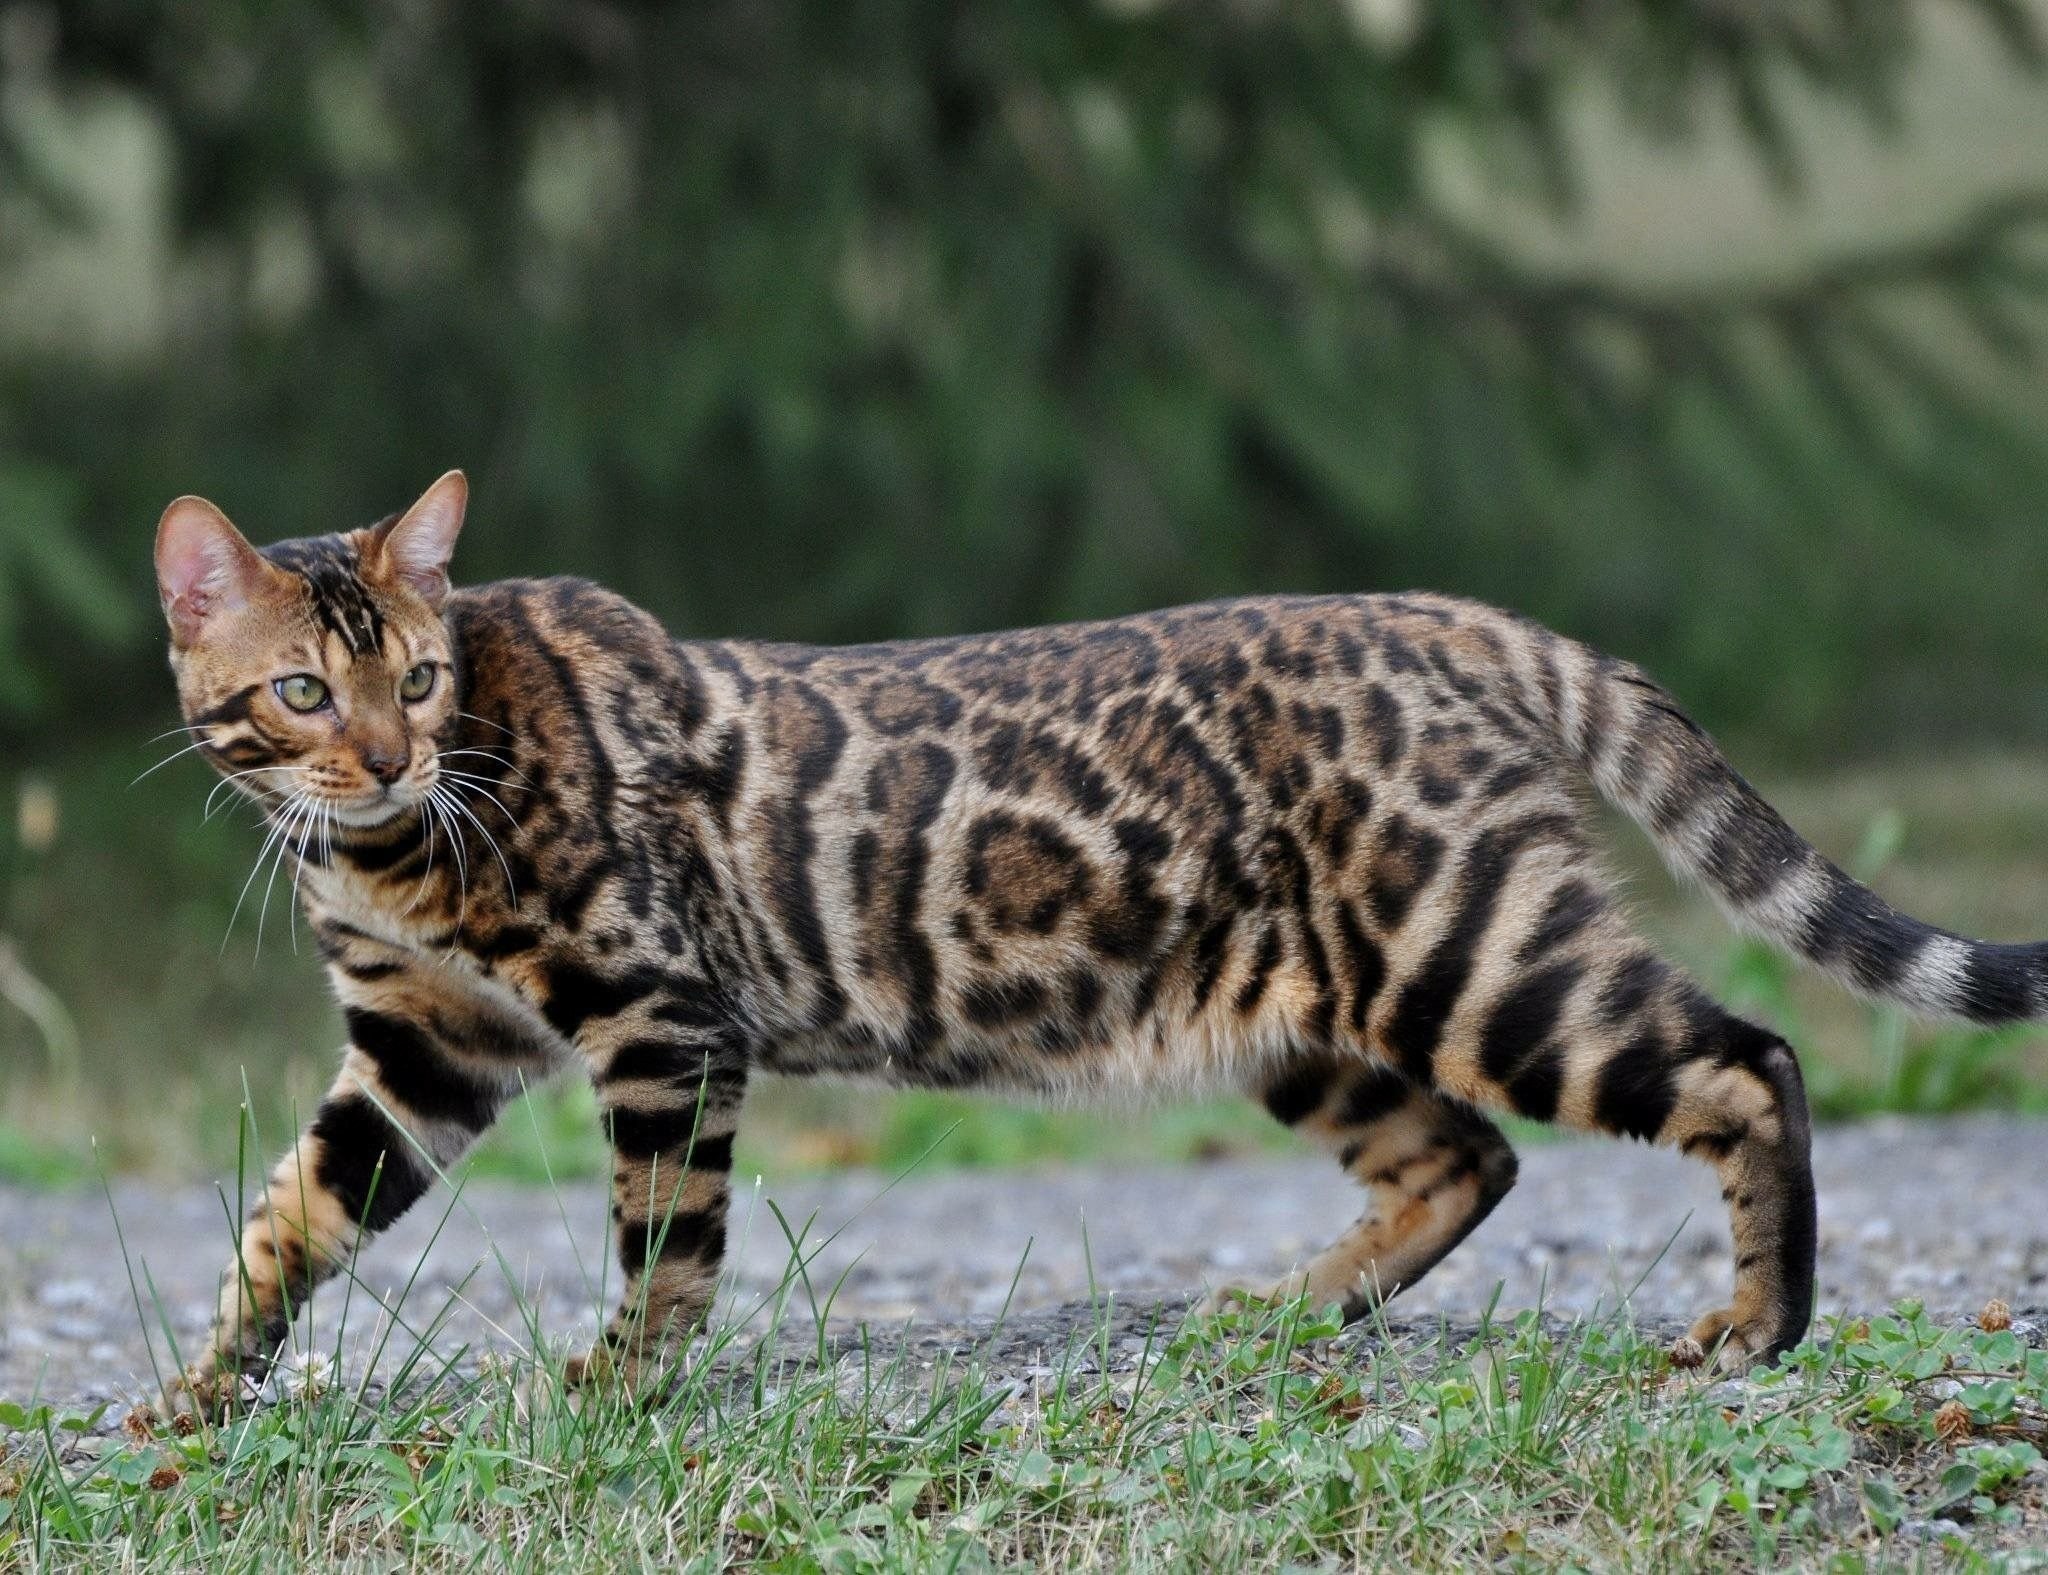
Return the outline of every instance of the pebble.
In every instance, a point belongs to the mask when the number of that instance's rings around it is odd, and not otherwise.
[[[1937,1542],[1953,1537],[1963,1537],[1964,1531],[1962,1524],[1944,1517],[1931,1519],[1915,1518],[1902,1521],[1897,1529],[1897,1535],[1906,1540],[1922,1542]]]
[[[90,1306],[101,1298],[101,1290],[93,1281],[82,1279],[59,1279],[42,1284],[37,1293],[37,1299],[43,1306],[55,1309],[67,1309]]]

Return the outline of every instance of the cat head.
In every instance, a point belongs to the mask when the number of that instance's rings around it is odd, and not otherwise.
[[[181,706],[205,757],[249,794],[274,805],[301,794],[333,823],[359,827],[376,825],[422,802],[438,775],[435,740],[456,716],[451,642],[441,612],[449,591],[447,567],[463,520],[468,487],[461,471],[450,471],[401,516],[363,531],[283,542],[258,550],[211,502],[183,496],[168,506],[157,529],[155,564]]]

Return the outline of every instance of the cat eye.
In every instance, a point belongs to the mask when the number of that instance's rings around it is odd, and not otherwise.
[[[328,703],[329,695],[328,687],[319,679],[307,674],[295,674],[279,680],[275,684],[276,692],[288,707],[303,714],[318,710]]]
[[[424,662],[414,666],[403,675],[399,685],[399,695],[405,702],[416,702],[422,700],[430,693],[434,685],[436,674],[436,663]]]

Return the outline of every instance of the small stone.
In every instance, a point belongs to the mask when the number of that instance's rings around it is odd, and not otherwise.
[[[2012,1325],[2011,1309],[2004,1300],[1993,1298],[1986,1303],[1978,1315],[1977,1322],[1979,1328],[1986,1332],[1997,1332],[2009,1330]]]
[[[80,1344],[92,1341],[101,1332],[99,1323],[92,1319],[75,1316],[61,1316],[51,1320],[50,1326],[53,1332],[66,1342]]]
[[[81,1279],[54,1280],[42,1286],[38,1292],[38,1300],[43,1306],[55,1309],[72,1309],[88,1306],[99,1300],[99,1292],[91,1281]]]
[[[1917,1519],[1904,1520],[1898,1527],[1898,1535],[1909,1541],[1932,1542],[1963,1536],[1963,1527],[1957,1522],[1949,1518]]]
[[[1946,1401],[1954,1399],[1962,1393],[1963,1383],[1953,1378],[1941,1378],[1929,1382],[1925,1387],[1929,1397],[1939,1401]]]
[[[1713,1385],[1704,1392],[1703,1399],[1708,1403],[1729,1411],[1740,1411],[1745,1407],[1749,1398],[1749,1385],[1738,1379],[1729,1379]]]
[[[1355,1423],[1349,1437],[1359,1445],[1368,1447],[1387,1439],[1397,1442],[1403,1449],[1416,1453],[1425,1452],[1429,1447],[1429,1438],[1420,1428],[1408,1423],[1397,1423],[1381,1416],[1367,1416]]]

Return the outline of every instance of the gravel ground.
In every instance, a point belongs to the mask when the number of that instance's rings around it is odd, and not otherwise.
[[[1118,1339],[1134,1341],[1162,1310],[1173,1318],[1205,1282],[1278,1272],[1314,1250],[1357,1212],[1357,1192],[1323,1160],[1228,1161],[1180,1168],[930,1173],[899,1181],[859,1172],[741,1189],[733,1217],[736,1266],[722,1305],[735,1318],[760,1305],[782,1280],[790,1255],[768,1200],[814,1244],[831,1235],[808,1271],[842,1331],[864,1321],[882,1344],[906,1338],[920,1358],[985,1338],[1008,1302],[992,1361],[1029,1377],[1090,1322],[1090,1296],[1114,1296]],[[1882,1122],[1822,1130],[1815,1146],[1822,1215],[1821,1310],[1871,1312],[1911,1295],[1942,1315],[1964,1315],[1997,1295],[2037,1322],[2048,1301],[2048,1128],[2008,1118]],[[1633,1286],[1632,1314],[1661,1335],[1725,1300],[1731,1270],[1724,1214],[1709,1172],[1670,1153],[1588,1140],[1526,1148],[1520,1186],[1460,1250],[1395,1305],[1397,1329],[1467,1328],[1498,1293],[1505,1310],[1540,1304],[1566,1315],[1612,1306]],[[168,1368],[156,1305],[188,1353],[201,1339],[230,1236],[217,1190],[121,1183],[109,1204],[100,1192],[0,1189],[0,1399],[125,1403],[153,1389],[151,1357],[128,1274],[140,1285],[159,1360]],[[390,1299],[422,1263],[400,1313],[416,1329],[447,1310],[434,1349],[523,1348],[530,1337],[520,1304],[533,1308],[549,1341],[583,1344],[598,1325],[596,1277],[605,1265],[605,1200],[596,1184],[561,1191],[475,1184],[454,1203],[432,1198],[362,1255],[355,1292],[343,1281],[321,1293],[310,1320],[312,1349],[329,1350],[346,1300],[348,1362],[360,1367],[380,1318],[361,1290]],[[390,1342],[388,1363],[412,1347],[403,1334]],[[801,1290],[792,1321],[810,1327]]]

